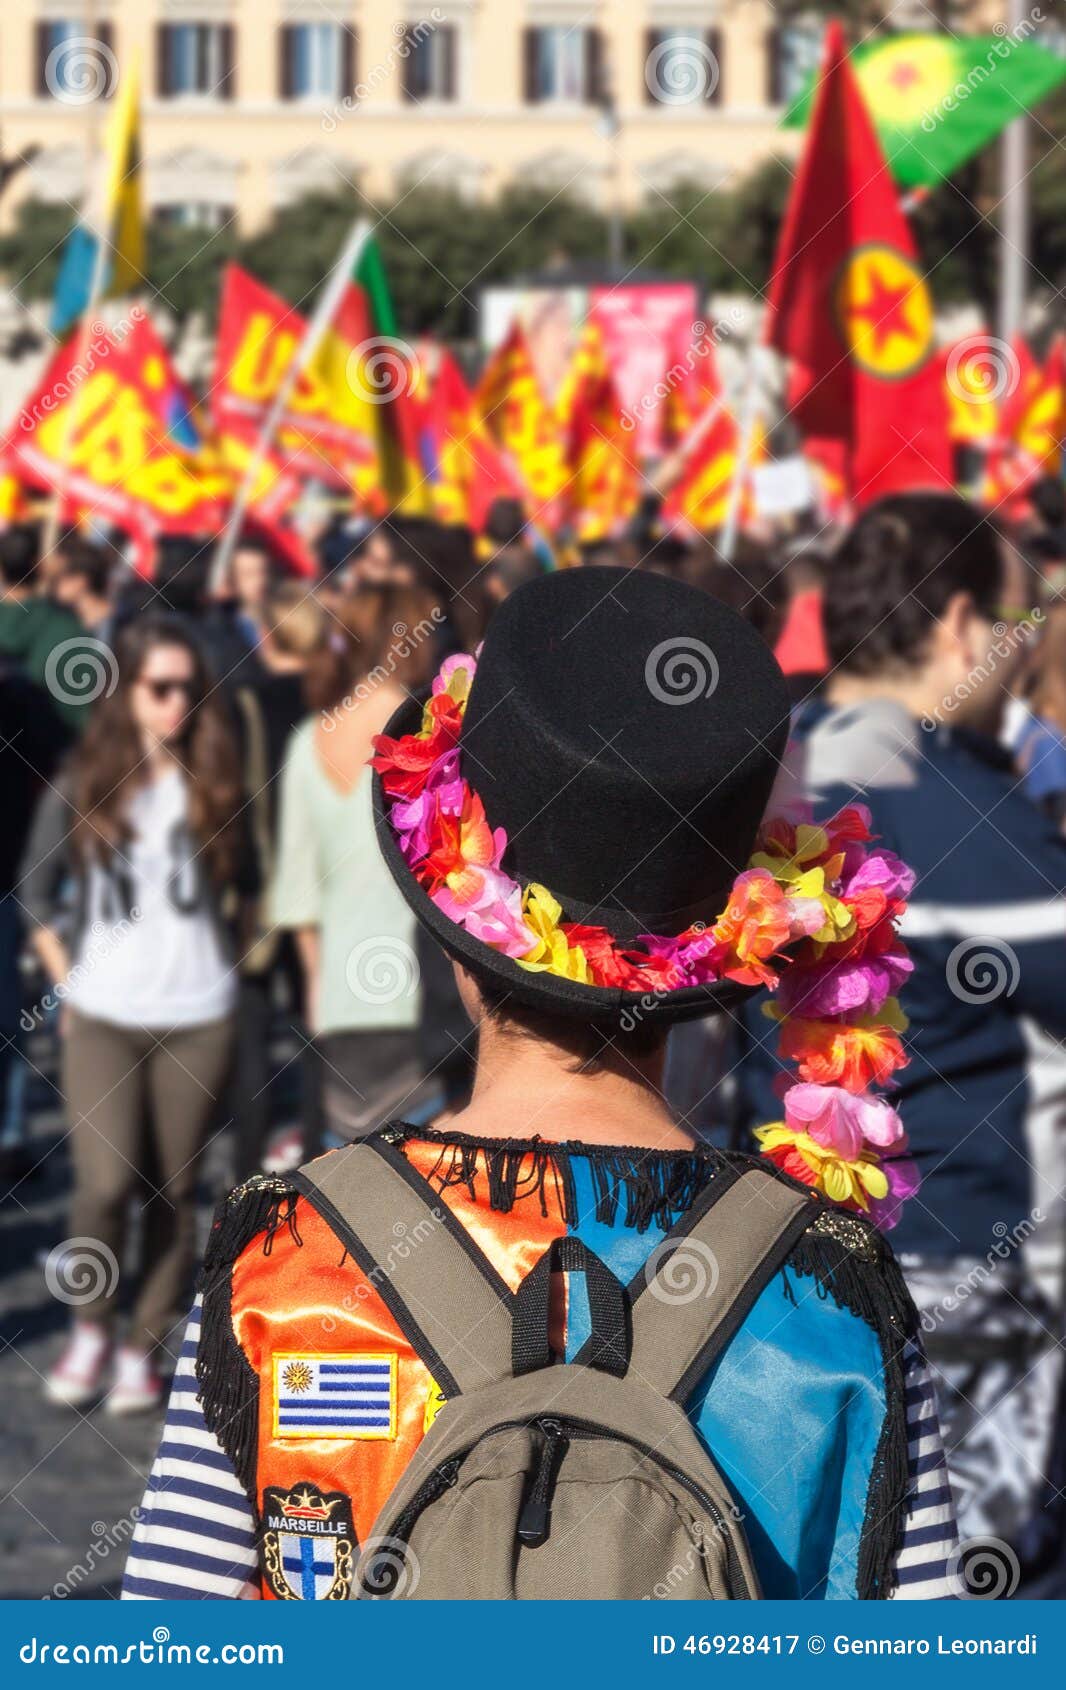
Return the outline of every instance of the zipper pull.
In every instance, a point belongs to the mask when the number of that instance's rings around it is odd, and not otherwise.
[[[533,1480],[522,1507],[517,1528],[517,1536],[524,1547],[535,1547],[547,1540],[550,1527],[550,1498],[557,1456],[562,1440],[562,1427],[555,1420],[543,1420],[536,1423],[542,1435],[542,1441]]]

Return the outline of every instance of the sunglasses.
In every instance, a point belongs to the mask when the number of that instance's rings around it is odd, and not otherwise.
[[[139,684],[145,687],[155,701],[164,702],[176,691],[189,699],[193,696],[194,687],[192,681],[182,678],[142,678]]]

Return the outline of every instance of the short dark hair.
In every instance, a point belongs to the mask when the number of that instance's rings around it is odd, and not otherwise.
[[[510,496],[499,496],[491,502],[486,515],[484,526],[484,536],[497,547],[516,544],[523,540],[527,526],[525,512],[521,501]]]
[[[85,581],[89,592],[97,597],[106,598],[109,591],[114,559],[104,549],[75,535],[64,541],[61,554],[62,562],[61,575],[65,578],[77,577]]]
[[[154,584],[161,607],[176,614],[197,615],[206,604],[213,550],[212,541],[207,537],[190,537],[179,535],[165,535],[158,541]]]
[[[0,575],[9,587],[24,585],[31,581],[39,565],[41,550],[41,533],[39,525],[32,523],[20,523],[11,526],[0,535]]]
[[[863,513],[846,535],[828,565],[823,614],[830,664],[852,674],[873,676],[892,668],[919,666],[933,628],[955,594],[968,593],[981,613],[994,620],[1002,586],[1003,566],[998,534],[983,514],[966,500],[950,494],[926,492],[885,497]]]
[[[487,1015],[505,1030],[509,1027],[536,1038],[562,1046],[572,1057],[576,1071],[605,1066],[613,1051],[625,1060],[635,1061],[657,1053],[665,1044],[670,1028],[650,1015],[641,1016],[639,1009],[626,1020],[619,1016],[612,1021],[587,1021],[522,1004],[504,988],[478,979],[478,987]]]

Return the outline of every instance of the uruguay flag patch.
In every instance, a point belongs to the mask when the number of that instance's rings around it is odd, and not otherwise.
[[[280,1439],[396,1439],[397,1353],[390,1352],[351,1354],[274,1354],[273,1359],[273,1437]]]

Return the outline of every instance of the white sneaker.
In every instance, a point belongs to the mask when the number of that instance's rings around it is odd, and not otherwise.
[[[99,1394],[101,1380],[111,1345],[110,1336],[106,1327],[96,1322],[80,1321],[75,1323],[66,1347],[60,1359],[45,1379],[45,1394],[51,1402],[78,1409],[93,1401]]]
[[[300,1166],[304,1158],[304,1145],[302,1133],[296,1127],[284,1130],[269,1141],[261,1160],[262,1171],[266,1173],[284,1173]]]
[[[105,1409],[108,1414],[122,1416],[146,1412],[158,1407],[162,1399],[162,1385],[150,1362],[148,1355],[141,1351],[124,1346],[117,1351],[115,1367],[115,1383],[105,1399]]]

